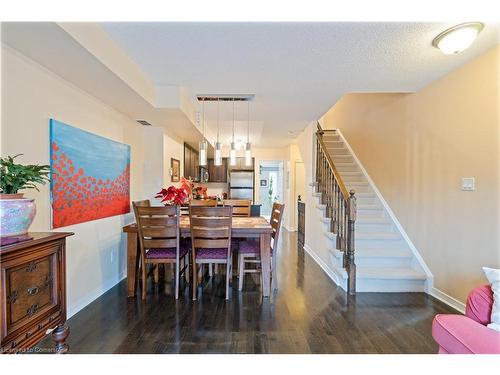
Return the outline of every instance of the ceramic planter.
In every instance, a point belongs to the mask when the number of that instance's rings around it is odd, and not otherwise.
[[[33,199],[26,198],[16,199],[5,199],[5,195],[3,193],[0,202],[0,237],[4,237],[17,236],[26,234],[36,214],[36,207]]]

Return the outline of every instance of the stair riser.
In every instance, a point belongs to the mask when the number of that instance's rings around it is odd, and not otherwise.
[[[350,154],[347,148],[337,148],[329,147],[331,148],[327,148],[327,150],[332,158],[334,158],[337,156],[351,155]]]
[[[361,185],[345,183],[347,189],[350,190],[354,190],[356,194],[359,193],[373,193],[373,191],[369,186],[365,185]]]
[[[365,183],[365,180],[360,176],[344,176],[342,179],[346,185],[355,184],[361,184]]]
[[[374,197],[362,197],[358,196],[356,201],[358,206],[361,205],[373,205],[377,203],[378,203]]]
[[[411,267],[411,258],[385,257],[355,257],[355,261],[356,265],[360,266],[379,267]]]
[[[392,232],[394,227],[393,226],[393,225],[389,223],[385,224],[360,223],[359,223],[356,223],[355,226],[356,231],[365,232]]]
[[[345,155],[332,155],[331,157],[335,164],[344,162],[345,163],[353,163],[354,161],[354,160],[351,155],[347,154]]]
[[[359,279],[359,277],[356,281],[356,292],[394,292],[392,293],[400,292],[425,292],[425,280],[416,280],[408,279],[410,280],[400,279]]]
[[[368,251],[370,250],[383,249],[397,249],[406,248],[405,244],[400,240],[389,241],[383,240],[367,240],[355,238],[355,248]]]

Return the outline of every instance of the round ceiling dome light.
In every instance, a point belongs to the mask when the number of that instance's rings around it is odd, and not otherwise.
[[[467,23],[463,23],[452,27],[442,32],[433,40],[432,45],[437,48],[438,48],[445,54],[456,54],[461,52],[468,48],[473,43],[477,36],[484,26],[481,22],[469,22]]]

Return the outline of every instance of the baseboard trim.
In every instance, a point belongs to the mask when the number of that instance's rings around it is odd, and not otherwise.
[[[317,256],[311,248],[306,244],[305,243],[303,247],[306,252],[307,252],[326,274],[335,284],[340,286],[340,283],[338,275],[321,259]]]
[[[433,287],[431,291],[430,295],[451,307],[463,314],[465,314],[465,310],[466,308],[465,304],[450,296],[444,292],[434,287]]]
[[[127,277],[126,272],[119,275],[118,280],[116,279],[107,280],[104,284],[102,288],[95,290],[81,298],[77,302],[72,304],[73,305],[68,305],[67,317],[68,319],[80,311],[88,305],[108,291]]]

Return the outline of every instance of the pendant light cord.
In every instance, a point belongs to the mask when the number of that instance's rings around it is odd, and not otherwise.
[[[204,105],[205,101],[204,99],[202,102],[202,130],[203,142],[205,139],[205,103]]]
[[[233,119],[232,136],[232,142],[234,146],[234,138],[235,122],[235,102],[233,98]]]
[[[249,143],[249,105],[250,101],[247,101],[247,143]]]
[[[219,98],[217,98],[217,144],[219,141]]]

